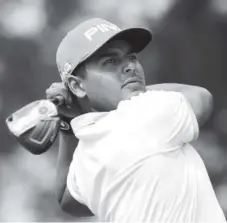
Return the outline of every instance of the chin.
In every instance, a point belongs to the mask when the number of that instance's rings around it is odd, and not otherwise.
[[[146,91],[144,90],[135,90],[137,91],[133,91],[131,94],[131,97],[136,96],[137,96],[141,93],[144,93]]]
[[[140,90],[135,90],[131,91],[133,90],[127,91],[125,91],[123,96],[123,100],[127,100],[131,99],[131,97],[137,96],[141,93],[147,92],[145,91],[147,90],[138,89]]]

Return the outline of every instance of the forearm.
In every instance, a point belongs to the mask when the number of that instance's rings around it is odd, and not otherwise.
[[[213,98],[210,92],[206,89],[202,87],[189,85],[173,83],[165,83],[163,84],[159,84],[147,86],[148,91],[149,90],[158,90],[173,91],[180,92],[186,97],[192,108],[196,116],[200,126],[201,126],[206,122],[210,115],[212,111],[213,105]]]
[[[63,132],[60,132],[59,135],[59,151],[57,164],[56,187],[56,194],[58,202],[61,204],[62,199],[66,188],[66,184],[69,167],[72,160],[73,154],[78,143],[78,139],[72,134],[67,134]]]
[[[56,194],[59,204],[64,211],[74,216],[79,217],[92,216],[93,214],[86,206],[80,203],[71,196],[67,187],[67,178],[70,164],[72,160],[75,149],[76,148],[78,143],[78,139],[72,134],[67,134],[63,132],[60,132],[59,139],[59,151],[57,167],[56,188]]]

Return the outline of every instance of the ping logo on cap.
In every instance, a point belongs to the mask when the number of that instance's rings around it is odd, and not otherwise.
[[[99,32],[103,33],[107,32],[111,30],[118,31],[122,30],[121,29],[115,25],[110,23],[108,24],[106,24],[102,23],[104,24],[99,24],[90,28],[84,32],[85,37],[90,41],[94,40],[93,39],[93,35]]]

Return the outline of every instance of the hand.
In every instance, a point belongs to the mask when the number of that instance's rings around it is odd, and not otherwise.
[[[46,98],[48,99],[52,99],[56,97],[57,96],[62,96],[64,99],[65,104],[64,102],[62,105],[57,106],[58,112],[61,116],[69,118],[73,118],[78,116],[81,115],[80,107],[76,98],[77,97],[73,97],[65,86],[63,82],[54,82],[56,83],[52,83],[50,87],[46,90]]]

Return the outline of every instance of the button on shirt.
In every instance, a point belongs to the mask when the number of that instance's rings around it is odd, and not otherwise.
[[[100,112],[85,114],[70,121],[75,135],[79,140],[70,167],[67,180],[67,186],[72,196],[78,201],[88,206],[91,210],[101,221],[148,222],[226,222],[223,212],[218,202],[202,159],[197,152],[189,143],[197,138],[199,133],[198,124],[195,115],[186,99],[181,93],[166,91],[149,91],[120,102],[116,110],[105,113]]]

